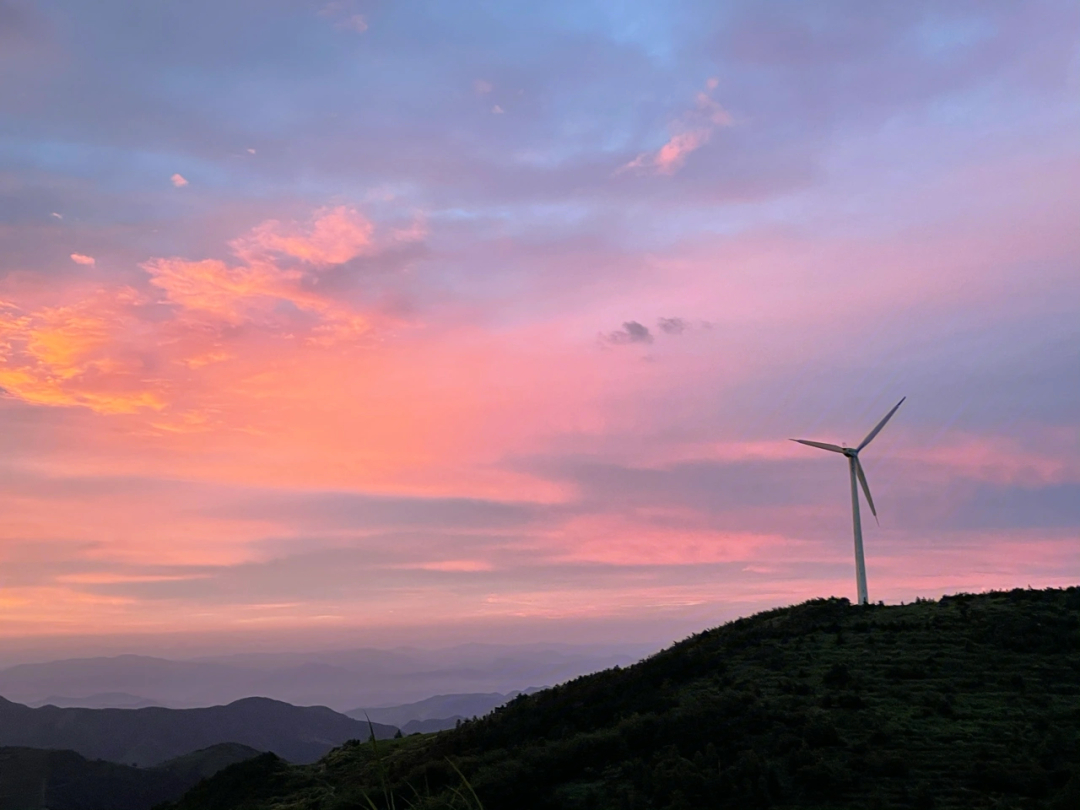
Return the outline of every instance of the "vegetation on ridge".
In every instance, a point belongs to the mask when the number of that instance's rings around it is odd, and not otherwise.
[[[514,701],[491,715],[446,732],[372,744],[351,742],[311,766],[291,767],[269,754],[228,768],[190,792],[173,810],[406,808],[476,807],[469,785],[487,810],[623,810],[723,808],[837,808],[934,810],[1012,808],[1074,810],[1080,803],[1080,588],[954,596],[902,606],[851,606],[847,600],[819,600],[759,614],[694,636],[634,666],[597,673]]]

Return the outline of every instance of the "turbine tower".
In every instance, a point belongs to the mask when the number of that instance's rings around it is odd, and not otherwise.
[[[843,454],[847,458],[850,473],[857,586],[858,592],[858,604],[865,605],[868,600],[858,490],[860,484],[871,511],[877,520],[876,510],[858,454],[874,439],[907,398],[903,397],[855,448],[801,439],[793,439],[792,441],[829,451]]]

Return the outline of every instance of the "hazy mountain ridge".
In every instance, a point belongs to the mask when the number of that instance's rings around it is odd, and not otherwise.
[[[504,693],[477,693],[438,695],[416,702],[395,706],[353,709],[344,714],[359,720],[369,719],[375,722],[396,726],[406,733],[420,732],[424,733],[453,728],[457,721],[485,715],[521,694],[530,694],[541,691],[541,687],[530,687],[526,689]]]
[[[325,707],[298,707],[264,698],[250,698],[222,706],[194,709],[171,709],[156,707],[137,709],[96,709],[45,707],[31,708],[0,698],[0,746],[71,750],[87,758],[150,767],[182,755],[222,743],[238,743],[262,751],[269,751],[291,762],[311,762],[346,740],[369,737],[369,726]],[[397,732],[396,728],[375,723],[375,736],[386,739]]]
[[[399,727],[403,734],[407,735],[416,734],[425,734],[448,730],[458,727],[461,723],[470,718],[458,715],[448,717],[434,718],[423,720],[412,720]]]
[[[64,708],[85,708],[98,709],[111,708],[132,709],[156,706],[167,708],[182,708],[184,707],[166,706],[159,702],[147,699],[140,696],[122,692],[108,692],[87,695],[82,697],[72,697],[60,695],[51,695],[41,701],[35,701],[25,704],[34,707],[49,705]]]
[[[393,650],[361,649],[315,653],[245,654],[181,661],[135,655],[75,659],[20,664],[0,670],[0,695],[26,705],[41,705],[57,697],[65,706],[105,707],[102,695],[127,695],[152,704],[175,708],[192,708],[224,704],[257,694],[297,705],[324,705],[343,712],[359,706],[392,706],[422,700],[436,694],[510,692],[536,683],[558,683],[586,673],[634,662],[660,645],[492,645],[472,644],[436,650],[403,649]]]
[[[376,762],[370,745],[350,743],[312,766],[291,767],[265,756],[228,768],[189,793],[173,810],[289,807],[293,810],[338,810],[365,805],[365,794],[385,808],[384,776],[401,806],[407,797],[416,810],[460,807],[461,769],[487,810],[739,810],[768,807],[867,810],[1074,810],[1080,806],[1080,588],[963,595],[901,606],[851,606],[847,600],[819,600],[742,619],[692,637],[627,669],[606,671],[514,700],[486,717],[447,732],[388,741]]]
[[[232,742],[197,751],[148,769],[98,760],[89,760],[72,751],[6,747],[0,747],[0,810],[114,810],[148,810],[158,804],[175,799],[201,781],[227,766],[259,755],[260,751]]]

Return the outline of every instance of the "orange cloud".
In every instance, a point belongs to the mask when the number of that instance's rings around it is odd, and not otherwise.
[[[0,302],[0,384],[10,395],[35,404],[81,406],[112,414],[167,410],[175,390],[193,388],[197,376],[238,357],[223,344],[222,330],[247,325],[263,329],[267,339],[316,348],[355,339],[371,331],[374,315],[315,291],[319,271],[374,250],[374,225],[352,208],[320,208],[306,224],[266,221],[229,245],[239,262],[234,265],[218,259],[154,258],[143,264],[149,286],[142,292],[130,286],[62,291],[67,303],[25,307],[13,302]],[[177,411],[168,421],[177,426],[205,425],[205,420]],[[94,259],[73,253],[74,261],[88,266]],[[163,318],[162,303],[171,306],[171,313]],[[387,240],[400,241],[402,235],[391,233]],[[415,230],[409,238],[422,238]]]
[[[8,394],[35,404],[56,405],[82,405],[104,413],[129,413],[145,408],[159,410],[165,405],[159,394],[146,385],[142,358],[137,347],[148,331],[134,313],[145,301],[134,289],[124,287],[116,290],[94,290],[74,304],[44,308],[28,313],[11,304],[0,306],[0,385]]]

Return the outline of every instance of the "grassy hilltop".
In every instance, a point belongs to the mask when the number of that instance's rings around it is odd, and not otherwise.
[[[312,766],[289,766],[269,754],[228,768],[190,792],[174,810],[404,808],[442,808],[619,810],[723,808],[833,808],[938,810],[992,808],[1080,809],[1080,588],[954,596],[902,606],[851,606],[846,599],[817,600],[735,621],[694,636],[634,666],[602,672],[516,700],[491,715],[451,731],[377,743],[348,743]]]

